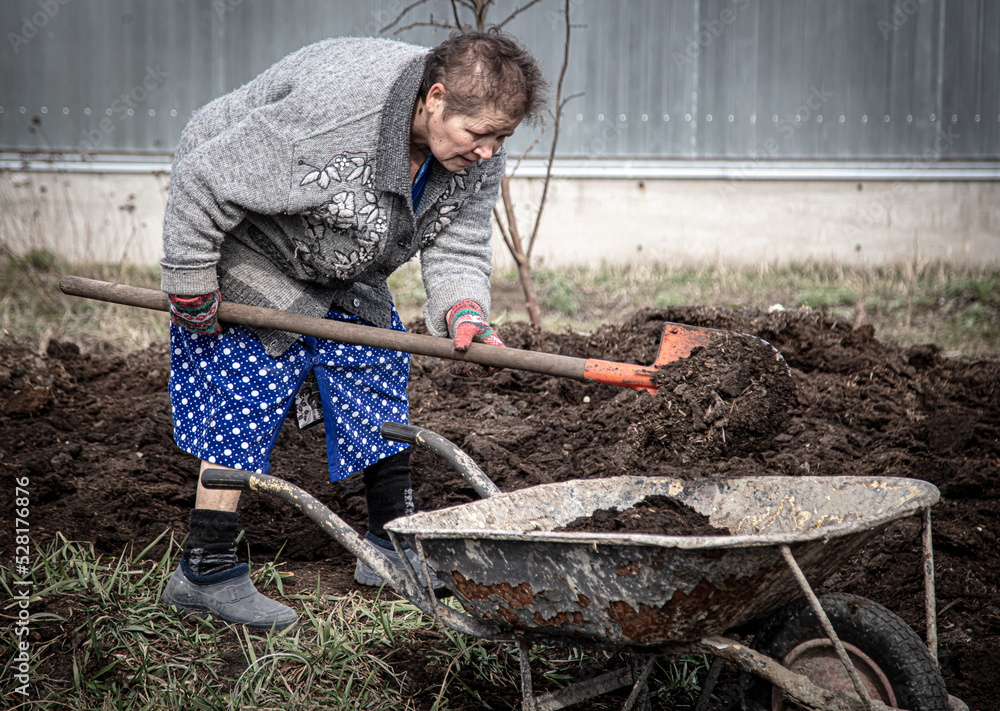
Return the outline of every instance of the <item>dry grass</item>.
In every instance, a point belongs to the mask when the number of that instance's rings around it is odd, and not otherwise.
[[[636,269],[601,268],[535,272],[546,330],[592,331],[603,323],[622,323],[639,309],[689,305],[723,307],[750,306],[766,309],[777,303],[789,307],[805,306],[824,311],[855,325],[872,324],[879,338],[905,344],[934,343],[953,356],[1000,357],[1000,268],[960,268],[938,263],[877,268],[856,268],[812,263],[778,268],[762,265],[738,270],[674,268],[657,265]],[[44,251],[22,256],[0,252],[0,340],[17,340],[43,350],[50,339],[73,341],[94,349],[110,342],[131,351],[165,340],[169,322],[164,314],[66,296],[57,290],[60,277],[70,274],[155,289],[159,288],[159,269],[97,264],[66,265]],[[499,272],[494,276],[492,322],[526,321],[523,295],[514,272]],[[418,317],[425,297],[417,263],[408,264],[389,280],[404,322]]]
[[[101,348],[110,343],[129,351],[143,349],[152,343],[166,341],[169,325],[168,317],[162,313],[68,296],[59,291],[58,283],[63,275],[72,274],[95,279],[155,289],[159,289],[159,269],[97,264],[66,265],[47,252],[35,252],[22,257],[6,251],[0,253],[0,331],[0,341],[12,340],[36,346],[43,352],[50,339],[74,342],[90,348]]]

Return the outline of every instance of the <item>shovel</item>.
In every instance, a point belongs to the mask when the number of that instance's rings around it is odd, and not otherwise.
[[[657,356],[652,366],[644,366],[594,359],[588,359],[473,343],[466,352],[455,351],[449,339],[335,321],[288,312],[222,301],[218,311],[219,321],[275,329],[331,340],[502,368],[507,368],[600,383],[656,393],[653,377],[661,366],[690,356],[695,349],[708,346],[714,337],[728,332],[668,322],[664,327]],[[169,299],[163,292],[66,275],[60,282],[60,290],[69,295],[162,311],[169,311]],[[763,340],[744,335],[773,351]]]

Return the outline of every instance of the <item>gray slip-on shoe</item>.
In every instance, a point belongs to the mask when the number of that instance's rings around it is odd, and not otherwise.
[[[357,562],[354,577],[356,583],[367,586],[380,587],[385,583],[382,577],[375,573],[369,566],[359,559]],[[388,541],[381,540],[369,532],[366,536],[366,540],[372,542],[387,559],[390,564],[402,569],[403,564],[398,554]],[[405,553],[416,574],[421,585],[425,585],[423,568],[415,551],[406,548]],[[444,587],[442,582],[438,578],[432,569],[430,573],[432,587],[436,590]]]
[[[258,592],[249,577],[249,568],[245,563],[229,571],[212,576],[197,576],[186,572],[181,565],[174,571],[160,598],[161,603],[168,607],[172,605],[185,612],[198,615],[210,614],[217,619],[230,623],[265,629],[284,630],[297,623],[298,615],[292,608],[271,599]]]

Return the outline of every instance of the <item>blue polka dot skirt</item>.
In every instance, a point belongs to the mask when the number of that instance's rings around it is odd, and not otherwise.
[[[225,467],[269,473],[271,452],[296,393],[310,371],[314,370],[322,401],[330,478],[334,482],[404,449],[409,445],[383,440],[378,432],[385,421],[408,423],[407,388],[410,354],[302,336],[278,358],[270,357],[255,334],[244,327],[229,325],[221,336],[199,335],[171,325],[171,369],[169,385],[174,421],[174,439],[180,448],[202,460]],[[325,318],[365,324],[356,317],[330,311]],[[406,331],[397,313],[393,308],[392,330]]]

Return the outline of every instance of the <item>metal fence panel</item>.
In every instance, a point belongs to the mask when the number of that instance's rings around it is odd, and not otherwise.
[[[1000,3],[979,0],[623,0],[618,2],[570,0],[574,27],[564,95],[581,94],[567,103],[558,151],[563,158],[789,161],[897,160],[916,162],[1000,159]],[[448,32],[438,27],[410,25],[432,19],[437,24],[453,21],[451,1],[431,0],[413,8],[385,30],[412,3],[396,0],[358,3],[345,0],[173,0],[165,3],[140,0],[5,0],[0,12],[5,37],[0,95],[0,151],[80,151],[96,154],[171,151],[192,111],[249,80],[287,53],[324,37],[381,34],[428,46],[438,43]],[[506,27],[532,49],[555,84],[564,48],[563,0],[543,0],[514,18]],[[526,128],[513,138],[508,149],[515,157],[535,142],[532,156],[547,155],[552,133]],[[490,19],[502,20],[526,4],[524,0],[497,0]]]

